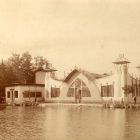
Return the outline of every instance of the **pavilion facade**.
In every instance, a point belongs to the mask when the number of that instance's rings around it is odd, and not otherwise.
[[[69,73],[64,79],[60,79],[56,78],[55,73],[56,69],[50,68],[46,70],[40,70],[36,71],[36,81],[34,85],[32,85],[33,91],[36,93],[41,91],[41,95],[40,96],[37,100],[41,100],[41,99],[46,102],[73,103],[85,103],[106,102],[110,102],[114,101],[121,102],[133,102],[133,98],[135,97],[137,98],[137,102],[140,102],[140,79],[136,77],[134,79],[133,75],[130,75],[128,70],[128,66],[130,62],[123,56],[120,56],[118,59],[113,62],[115,66],[116,67],[114,72],[110,74],[101,74],[91,73],[87,71],[80,69],[76,68]],[[14,92],[9,89],[18,88],[14,85],[6,87],[6,100],[7,102],[11,101],[12,95],[13,97]],[[25,86],[24,91],[20,91],[18,92],[20,96],[18,97],[20,97],[18,101],[20,102],[26,99],[31,101],[31,99],[32,98],[27,98],[23,96],[26,90],[26,95],[29,91],[29,85],[23,85]],[[34,100],[36,96],[39,96],[35,94],[35,96],[32,100]],[[35,90],[36,86],[38,90],[39,91]],[[20,90],[20,85],[18,85],[18,86]],[[17,94],[15,91],[15,95]],[[15,98],[14,101],[16,101]]]

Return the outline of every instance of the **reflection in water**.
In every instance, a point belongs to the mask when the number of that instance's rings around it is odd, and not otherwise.
[[[20,140],[59,140],[117,140],[139,140],[140,134],[139,132],[140,128],[140,110],[131,110],[111,109],[107,109],[87,107],[78,108],[73,106],[47,106],[43,108],[41,107],[7,107],[4,109],[0,110],[0,139],[7,140],[7,139]]]

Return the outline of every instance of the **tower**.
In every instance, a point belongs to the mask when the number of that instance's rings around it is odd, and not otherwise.
[[[136,67],[137,70],[137,74],[140,75],[140,65]]]
[[[54,68],[53,68],[51,63],[48,63],[48,64],[45,69],[44,71],[46,72],[45,79],[45,100],[50,98],[51,96],[50,97],[51,89],[51,81],[52,83],[51,79],[54,78],[55,78],[55,72],[58,71]]]
[[[128,78],[127,80],[128,76],[128,71],[129,63],[131,63],[129,60],[124,57],[124,54],[119,55],[119,58],[118,58],[113,62],[116,68],[116,73],[118,81],[117,85],[118,87],[118,95],[117,93],[116,97],[120,97],[124,98],[125,94],[127,97],[128,92],[127,94]],[[124,93],[122,90],[122,88],[125,88],[126,89]]]

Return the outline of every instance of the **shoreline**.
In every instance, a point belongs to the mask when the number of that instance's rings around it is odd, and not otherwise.
[[[97,104],[85,103],[87,104],[83,103],[77,103],[79,104],[75,103],[41,103],[37,106],[43,107],[50,106],[72,106],[79,107],[83,106],[90,107],[98,107],[102,108],[104,106],[101,104]]]
[[[50,106],[68,106],[83,107],[88,107],[103,108],[107,108],[122,109],[140,109],[140,104],[129,103],[127,104],[118,104],[114,105],[116,104],[104,103],[41,103],[37,106],[43,107]]]
[[[68,106],[83,107],[88,107],[103,108],[107,108],[122,109],[140,109],[140,105],[139,103],[133,104],[135,103],[126,103],[120,104],[122,103],[117,104],[109,103],[62,103],[58,102],[60,103],[56,102],[57,103],[53,102],[54,103],[47,102],[49,103],[45,102],[32,102],[34,103],[29,103],[15,104],[16,103],[10,104],[5,104],[7,103],[0,104],[0,107],[13,106],[22,106],[20,107],[33,106],[43,107],[50,106]]]

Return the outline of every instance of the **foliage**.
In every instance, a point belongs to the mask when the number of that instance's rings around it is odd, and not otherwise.
[[[23,79],[25,83],[28,83],[33,82],[33,65],[31,61],[32,61],[32,59],[31,55],[27,52],[26,52],[22,54],[21,58],[21,62],[20,67],[22,71]]]
[[[34,67],[37,68],[41,68],[46,67],[47,64],[48,66],[48,60],[44,58],[41,56],[36,56],[38,57],[34,57]]]
[[[128,85],[126,85],[121,89],[123,89],[125,94],[129,94],[132,93],[132,89],[133,91],[132,86]]]

